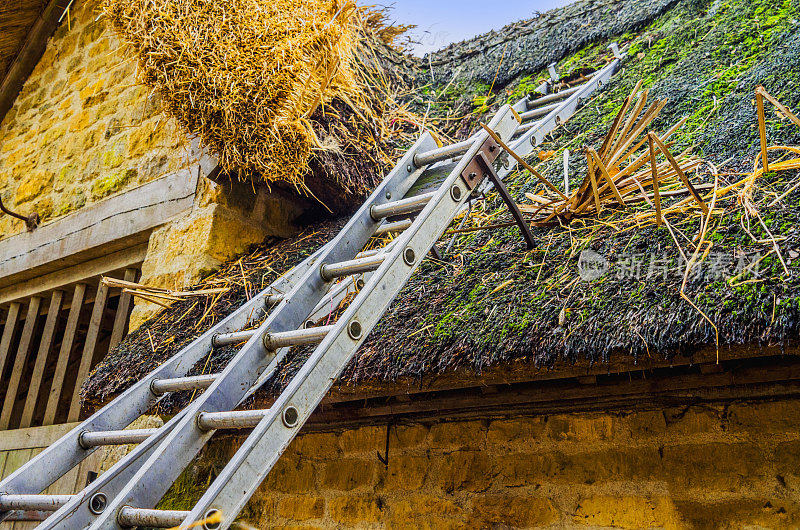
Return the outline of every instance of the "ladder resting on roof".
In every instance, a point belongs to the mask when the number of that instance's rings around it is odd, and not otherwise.
[[[205,528],[228,528],[417,267],[474,193],[492,184],[503,193],[502,178],[515,169],[515,164],[486,131],[481,130],[465,141],[440,148],[431,134],[425,131],[334,239],[220,322],[0,483],[0,520],[41,520],[40,529],[167,527],[196,523]],[[527,96],[512,106],[503,105],[487,126],[519,156],[528,156],[546,135],[565,122],[593,92],[611,80],[623,57],[613,45],[614,59],[579,86],[534,100]],[[167,490],[218,429],[253,428],[246,440],[190,511],[154,510]],[[137,444],[135,448],[76,495],[50,495],[40,493],[102,445]],[[262,383],[270,378],[293,346],[318,344],[286,388],[267,410],[236,410]],[[125,429],[167,393],[204,388],[202,393],[159,429]],[[220,374],[186,375],[213,347],[245,342]],[[314,327],[310,324],[328,313],[351,293],[356,295],[334,324]],[[399,234],[393,242],[379,250],[363,251],[372,237],[389,231]],[[418,193],[417,181],[439,182],[433,191]]]

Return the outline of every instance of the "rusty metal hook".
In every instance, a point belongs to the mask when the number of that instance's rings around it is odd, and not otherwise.
[[[2,198],[0,196],[0,211],[11,216],[21,220],[25,222],[27,231],[33,231],[39,225],[40,221],[40,217],[37,212],[33,212],[27,217],[20,214],[14,212],[8,209],[4,206],[2,202]]]

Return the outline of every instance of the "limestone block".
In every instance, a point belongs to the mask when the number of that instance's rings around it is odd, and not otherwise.
[[[598,496],[581,500],[573,519],[575,523],[584,524],[594,526],[637,529],[646,528],[684,528],[671,500],[664,498],[645,498],[626,496],[617,497],[611,496]]]
[[[316,496],[298,495],[292,495],[278,499],[276,511],[278,517],[294,521],[303,521],[321,518],[324,514],[324,498]]]
[[[49,173],[41,172],[37,172],[24,177],[17,188],[14,199],[17,205],[33,200],[52,187],[53,175]]]
[[[472,509],[470,517],[474,523],[482,523],[492,525],[507,525],[513,527],[546,526],[558,520],[559,514],[551,501],[547,498],[499,495],[483,495],[472,498]]]
[[[372,460],[356,459],[345,459],[329,462],[325,466],[321,481],[321,488],[342,491],[348,491],[360,488],[367,488],[374,485],[378,462],[373,452]]]
[[[378,504],[380,500],[373,495],[364,495],[362,496],[344,496],[331,498],[328,504],[330,517],[336,522],[349,525],[377,522],[381,519],[383,503]]]

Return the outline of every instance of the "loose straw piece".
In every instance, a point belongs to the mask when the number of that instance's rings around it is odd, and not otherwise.
[[[596,212],[600,212],[602,208],[601,203],[599,197],[599,193],[596,179],[595,174],[594,165],[589,153],[588,149],[586,149],[585,152],[589,169],[589,174],[592,192],[595,204]]]
[[[693,186],[673,156],[657,135],[651,132],[648,135],[659,148],[677,173],[685,185],[690,191],[700,206],[704,214],[708,213],[708,207]]]
[[[538,172],[508,146],[503,141],[498,135],[485,124],[481,123],[481,127],[486,131],[495,142],[511,156],[521,165],[541,182],[564,199],[568,201],[568,197],[564,194],[547,179]]]
[[[659,227],[663,222],[661,208],[661,204],[658,181],[659,179],[656,160],[655,147],[652,139],[648,134],[649,153],[652,173],[653,199],[656,215],[656,222]]]
[[[601,160],[597,152],[592,148],[588,148],[587,150],[590,155],[593,159],[594,163],[600,170],[601,174],[605,179],[611,188],[613,193],[621,205],[625,207],[625,203],[607,169]]]
[[[756,99],[758,119],[760,139],[761,148],[762,164],[765,172],[769,172],[769,166],[767,152],[767,144],[766,133],[765,116],[763,98],[763,94],[757,90],[756,93]]]

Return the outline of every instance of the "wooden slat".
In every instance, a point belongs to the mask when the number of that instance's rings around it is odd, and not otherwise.
[[[57,290],[52,293],[51,299],[46,320],[33,371],[31,378],[20,424],[20,428],[30,427],[32,423],[34,411],[36,406],[47,360],[52,346],[56,325],[57,325],[63,298],[63,291]]]
[[[4,327],[2,338],[0,338],[0,379],[5,369],[5,365],[9,357],[10,348],[21,305],[17,301],[9,305],[8,313]]]
[[[68,414],[68,421],[77,421],[80,414],[80,390],[82,385],[89,373],[93,359],[108,294],[108,288],[101,283],[98,288],[84,346],[75,384]]]
[[[0,304],[16,301],[51,290],[58,289],[70,291],[73,285],[81,282],[92,283],[97,277],[108,274],[117,270],[136,266],[142,263],[146,255],[147,244],[132,247],[69,267],[62,267],[57,271],[27,280],[17,282],[7,287],[0,288]]]
[[[42,297],[34,296],[29,301],[26,317],[12,373],[6,391],[2,412],[0,415],[0,430],[5,430],[9,428],[11,417],[15,402],[20,381],[24,371],[26,362],[32,339]]]
[[[5,477],[4,470],[5,464],[8,456],[11,451],[4,451],[0,452],[0,479]]]
[[[16,429],[3,432],[0,436],[0,451],[7,451],[40,447],[48,447],[79,424],[76,422],[41,427],[32,427],[24,429]]]
[[[54,423],[57,410],[60,399],[68,363],[74,340],[86,291],[86,284],[77,284],[75,287],[66,326],[59,353],[43,421],[43,425],[51,425]]]
[[[126,292],[121,292],[116,312],[112,333],[110,340],[109,349],[116,347],[125,335],[128,322],[128,316],[130,309],[131,295]],[[131,282],[136,281],[137,269],[125,269],[124,280]]]
[[[21,449],[13,452],[9,455],[5,471],[6,476],[11,474],[28,461],[35,456],[34,449]],[[16,521],[11,528],[11,530],[27,530],[30,528],[29,524],[37,524],[21,521]]]
[[[22,450],[9,451],[3,471],[3,479],[15,471],[30,459],[31,449],[20,449]]]

